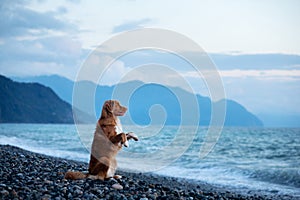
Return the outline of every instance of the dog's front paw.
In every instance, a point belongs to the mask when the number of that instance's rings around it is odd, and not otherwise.
[[[134,139],[136,141],[138,141],[139,140],[137,135],[135,133],[131,132],[130,132],[126,134],[127,138],[127,140]]]
[[[120,134],[121,138],[120,144],[126,146],[124,147],[128,147],[129,146],[127,138],[127,135],[124,133],[122,133]]]
[[[127,140],[122,144],[126,147],[130,146],[129,145],[128,140]]]

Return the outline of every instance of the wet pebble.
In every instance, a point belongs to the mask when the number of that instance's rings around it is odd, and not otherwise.
[[[114,185],[113,183],[112,188],[119,190],[122,190],[123,188],[123,186],[117,183],[115,184]]]

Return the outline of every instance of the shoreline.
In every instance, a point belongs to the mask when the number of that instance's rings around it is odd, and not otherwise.
[[[112,180],[106,181],[85,179],[73,181],[64,179],[64,173],[69,170],[80,171],[86,171],[89,163],[68,160],[31,152],[20,148],[8,145],[0,145],[1,162],[0,181],[0,199],[76,199],[135,199],[140,199],[144,200],[151,199],[299,199],[293,196],[276,194],[272,195],[261,194],[253,192],[243,194],[224,188],[215,186],[202,182],[164,176],[148,173],[143,174],[118,170],[117,173],[124,177],[119,180]],[[121,185],[124,189],[117,189],[113,188],[113,184]]]

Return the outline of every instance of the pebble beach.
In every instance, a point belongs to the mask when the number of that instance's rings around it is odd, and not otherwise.
[[[20,148],[8,145],[0,145],[1,164],[0,171],[0,199],[53,199],[57,200],[64,199],[137,199],[141,200],[154,199],[224,199],[297,199],[288,195],[277,195],[256,194],[250,191],[246,193],[241,194],[237,192],[231,191],[204,183],[188,180],[161,176],[148,173],[144,174],[136,172],[132,172],[118,171],[117,174],[122,175],[122,179],[117,180],[113,179],[106,181],[85,179],[83,180],[64,180],[64,173],[69,170],[80,171],[87,171],[88,163],[73,161],[39,154],[24,150]]]

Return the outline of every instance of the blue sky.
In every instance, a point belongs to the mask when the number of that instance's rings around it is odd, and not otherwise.
[[[178,32],[188,37],[199,44],[210,56],[220,71],[224,84],[227,98],[235,100],[242,104],[250,111],[269,120],[273,117],[277,120],[281,117],[286,119],[284,123],[300,125],[300,89],[300,2],[296,0],[281,1],[273,0],[258,1],[234,0],[164,1],[113,0],[109,1],[51,0],[15,1],[1,0],[0,8],[0,73],[7,76],[25,76],[57,74],[74,80],[78,70],[91,51],[98,45],[123,31],[145,27],[163,28]],[[129,71],[136,60],[145,60],[145,51],[144,54],[137,54],[130,62],[125,59],[116,62],[114,66],[119,72],[119,76]],[[182,74],[186,77],[199,93],[205,94],[205,89],[201,80],[190,71],[182,70]],[[119,77],[107,75],[103,84],[114,84]],[[150,56],[160,60],[162,55],[148,52]],[[172,64],[172,59],[168,59],[168,64]],[[176,83],[167,83],[176,87]]]

